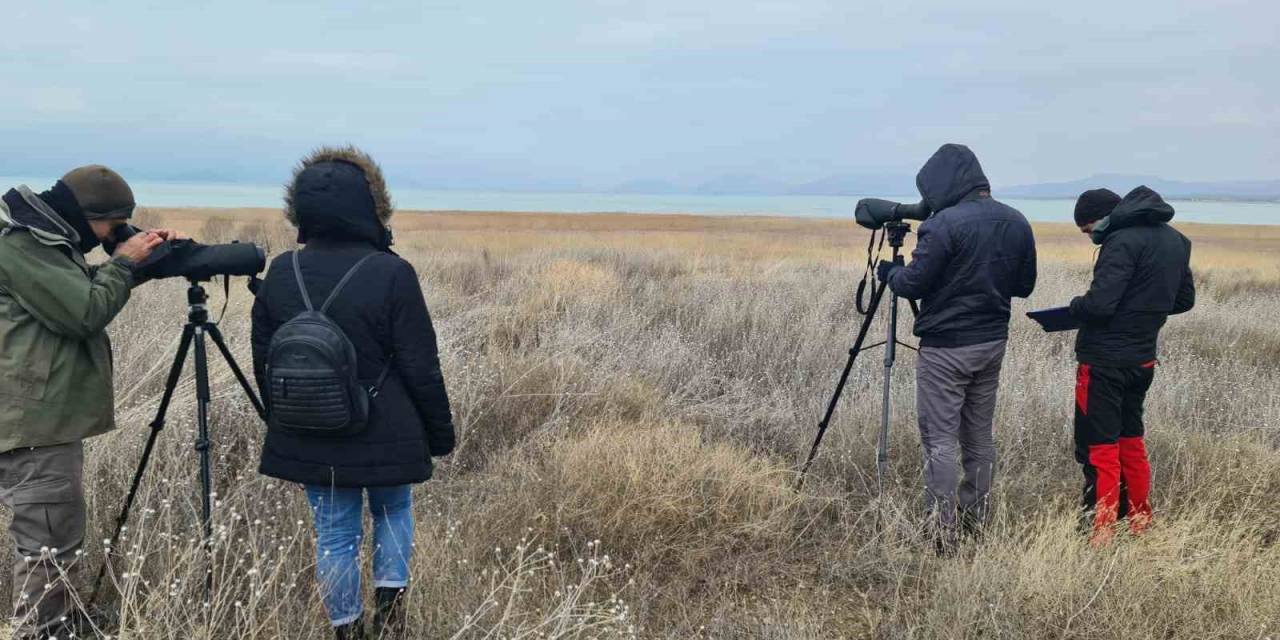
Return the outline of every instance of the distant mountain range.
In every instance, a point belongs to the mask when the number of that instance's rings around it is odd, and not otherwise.
[[[629,180],[611,187],[574,180],[554,180],[508,171],[483,171],[474,167],[452,168],[444,166],[426,174],[404,172],[388,175],[394,186],[420,189],[544,193],[602,193],[659,195],[756,196],[878,196],[910,199],[917,194],[913,171],[905,170],[899,173],[835,174],[807,181],[781,180],[756,173],[728,173],[696,182],[644,179]],[[1198,181],[1169,180],[1153,175],[1106,173],[1071,181],[1010,185],[993,184],[996,197],[1030,199],[1073,199],[1087,189],[1106,187],[1122,195],[1138,185],[1146,185],[1170,199],[1280,202],[1280,180]],[[126,166],[127,175],[142,175],[143,179],[161,182],[239,184],[263,184],[262,174],[251,167],[203,171],[146,171]],[[289,177],[282,172],[268,180],[272,184],[282,184]],[[0,163],[0,176],[18,168]],[[58,174],[52,171],[31,172],[47,178]]]
[[[681,184],[660,180],[632,180],[607,190],[614,193],[667,195],[672,194],[717,195],[811,195],[852,196],[865,195],[902,196],[916,193],[913,177],[906,175],[880,175],[840,174],[806,182],[791,184],[751,174],[729,174],[695,184]],[[1145,185],[1172,199],[1236,200],[1241,201],[1280,201],[1280,180],[1224,181],[1182,181],[1168,180],[1155,176],[1127,174],[1099,174],[1086,178],[1072,181],[1006,186],[995,185],[995,191],[999,197],[1039,199],[1074,198],[1087,189],[1105,187],[1123,195],[1136,186]]]
[[[1066,182],[1023,185],[999,189],[999,193],[1006,197],[1035,198],[1074,198],[1086,189],[1104,187],[1123,195],[1136,186],[1145,185],[1171,199],[1280,201],[1280,180],[1232,181],[1199,181],[1195,182],[1167,180],[1156,176],[1117,174],[1099,174],[1084,179]]]
[[[906,175],[882,175],[838,174],[811,181],[793,184],[752,174],[725,174],[696,184],[680,184],[659,180],[633,180],[618,185],[608,191],[614,193],[645,194],[742,195],[897,195],[915,193],[914,178]]]

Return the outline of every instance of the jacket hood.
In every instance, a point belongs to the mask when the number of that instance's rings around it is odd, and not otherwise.
[[[1097,222],[1091,234],[1091,238],[1095,244],[1101,244],[1109,234],[1121,229],[1137,226],[1151,226],[1167,223],[1174,217],[1174,209],[1158,193],[1146,186],[1139,186],[1128,193],[1115,207],[1111,214]]]
[[[932,212],[936,213],[955,205],[973,191],[980,188],[989,188],[989,182],[983,171],[975,154],[967,146],[951,143],[942,145],[925,164],[917,175],[916,182],[918,190]]]
[[[285,216],[299,231],[299,242],[306,242],[308,238],[323,237],[332,239],[369,241],[381,247],[389,244],[388,224],[393,212],[393,204],[381,169],[369,155],[352,146],[340,147],[322,147],[312,152],[295,167],[292,179],[285,189]]]
[[[0,236],[18,230],[24,230],[29,232],[41,242],[48,245],[67,245],[78,249],[81,239],[76,230],[51,207],[25,185],[20,185],[5,193],[0,208]]]

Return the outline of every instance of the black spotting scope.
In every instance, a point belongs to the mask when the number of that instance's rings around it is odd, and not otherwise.
[[[865,198],[858,201],[855,210],[855,218],[858,224],[868,229],[875,230],[882,228],[886,223],[900,221],[906,219],[924,221],[932,214],[927,203],[923,201],[913,204],[906,204],[875,198]]]
[[[183,277],[194,282],[207,281],[217,276],[253,276],[265,269],[266,259],[264,250],[253,243],[202,244],[189,239],[166,241],[155,248],[147,259],[135,267],[135,273],[145,279],[159,279],[173,277]],[[113,230],[113,242],[104,243],[104,249],[109,253],[113,253],[116,246],[125,242],[142,230],[124,223]]]

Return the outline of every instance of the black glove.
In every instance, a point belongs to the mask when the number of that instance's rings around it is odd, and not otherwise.
[[[881,260],[878,265],[876,271],[877,279],[881,282],[888,282],[892,276],[893,272],[902,266],[904,266],[893,262],[885,260]]]

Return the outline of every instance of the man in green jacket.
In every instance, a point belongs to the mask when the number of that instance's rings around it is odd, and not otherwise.
[[[134,266],[145,260],[157,245],[176,236],[168,230],[140,233],[117,247],[110,261],[90,267],[84,257],[131,217],[135,204],[131,189],[118,173],[97,165],[78,168],[65,175],[52,189],[38,194],[21,185],[0,196],[0,501],[14,512],[10,531],[17,553],[14,569],[15,638],[56,636],[79,615],[74,606],[86,517],[82,482],[83,440],[114,429],[111,352],[105,329],[130,298]]]

